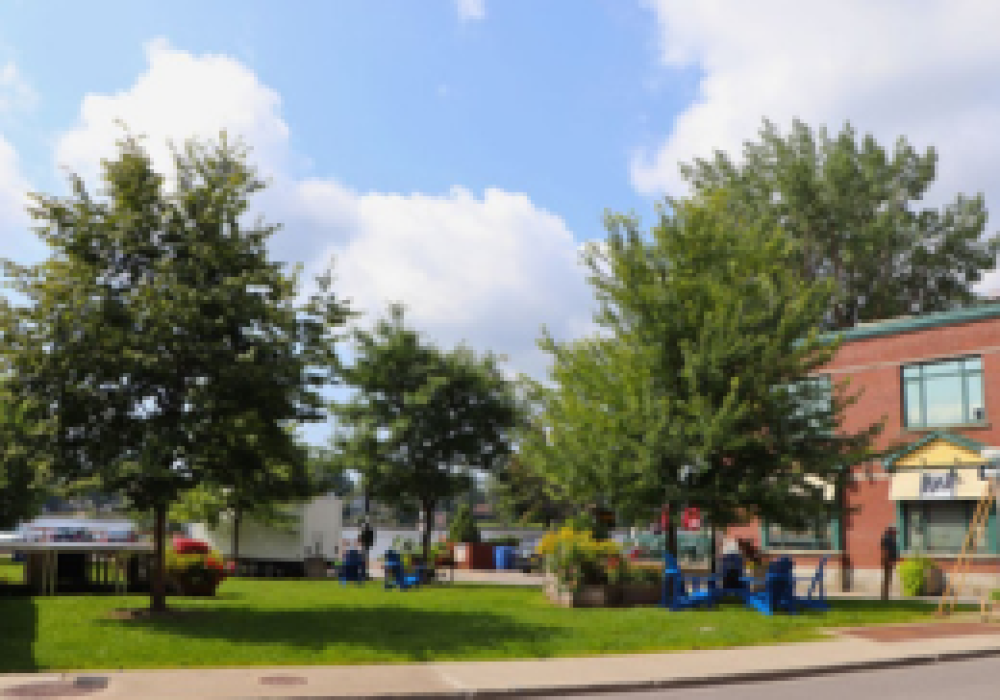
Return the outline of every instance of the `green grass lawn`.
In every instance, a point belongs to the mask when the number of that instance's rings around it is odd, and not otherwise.
[[[566,609],[553,606],[537,588],[453,584],[405,591],[384,591],[380,583],[343,587],[335,581],[289,581],[236,579],[224,583],[215,599],[170,598],[174,608],[197,612],[172,619],[120,621],[107,617],[116,608],[145,607],[146,596],[65,596],[28,598],[0,596],[0,671],[266,665],[356,664],[547,657],[771,644],[820,638],[819,628],[930,619],[934,606],[906,602],[835,601],[833,612],[770,617],[729,604],[716,609],[674,613],[655,607],[620,609]]]
[[[11,583],[21,583],[23,580],[23,566],[19,563],[13,563],[7,555],[0,555],[0,586],[5,581]]]

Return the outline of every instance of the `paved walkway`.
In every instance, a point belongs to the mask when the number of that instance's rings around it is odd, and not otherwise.
[[[578,692],[613,691],[713,685],[940,662],[1000,654],[1000,623],[981,624],[974,617],[939,623],[893,626],[894,633],[872,638],[861,630],[839,630],[826,641],[765,647],[540,660],[435,663],[394,665],[297,667],[68,673],[0,674],[0,697],[87,697],[103,699],[132,699],[310,697],[420,698],[521,697]]]

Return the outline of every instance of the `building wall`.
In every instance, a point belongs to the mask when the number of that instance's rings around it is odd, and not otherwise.
[[[820,372],[829,375],[835,385],[847,379],[849,394],[859,393],[857,402],[846,410],[842,429],[849,432],[859,431],[874,423],[884,420],[884,430],[875,444],[878,449],[887,450],[917,441],[935,429],[908,429],[904,426],[901,375],[902,365],[977,354],[982,358],[986,422],[980,425],[956,425],[936,428],[992,446],[1000,445],[1000,310],[998,306],[994,318],[984,318],[956,324],[938,326],[844,341],[833,360]],[[847,497],[850,512],[840,524],[846,534],[847,554],[857,589],[877,587],[880,578],[880,539],[887,526],[897,526],[897,504],[889,498],[891,472],[884,470],[880,461],[852,467],[852,484]],[[831,556],[827,577],[833,580],[839,577],[840,552],[789,552],[799,568],[809,570],[824,553]],[[971,580],[984,579],[999,583],[1000,559],[993,557],[977,557],[970,565]],[[764,545],[760,524],[753,523],[730,529],[728,536],[747,539],[759,546]],[[951,569],[955,557],[938,557],[946,572]],[[860,334],[868,332],[862,326]]]

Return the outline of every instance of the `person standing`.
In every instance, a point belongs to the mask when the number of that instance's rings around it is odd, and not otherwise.
[[[881,559],[883,571],[882,592],[882,601],[888,600],[893,570],[895,564],[899,557],[896,528],[891,526],[885,529],[880,545],[881,553]]]
[[[369,555],[375,540],[375,532],[366,516],[359,533],[359,543],[363,551],[365,572],[365,577],[370,579],[369,572]]]

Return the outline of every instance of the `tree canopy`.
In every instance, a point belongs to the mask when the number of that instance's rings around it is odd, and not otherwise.
[[[774,124],[765,120],[758,141],[745,143],[742,162],[736,163],[725,152],[681,166],[681,173],[698,197],[724,189],[729,191],[731,204],[748,218],[758,218],[781,228],[796,244],[789,260],[806,280],[832,280],[836,294],[824,319],[827,328],[846,328],[856,323],[951,309],[975,301],[973,285],[981,280],[985,272],[995,269],[1000,240],[996,234],[984,234],[987,216],[983,195],[957,195],[951,203],[938,209],[921,205],[936,177],[937,153],[932,147],[921,153],[900,136],[889,153],[870,133],[861,138],[849,123],[834,137],[824,127],[815,132],[801,121],[794,121],[788,134],[782,134]]]
[[[41,421],[32,420],[33,416],[9,394],[9,386],[3,382],[0,386],[0,529],[10,528],[34,516],[48,490],[51,463],[39,447],[44,447],[43,431],[48,427]]]
[[[72,195],[65,197],[35,195],[31,213],[39,223],[37,231],[52,253],[34,267],[5,262],[10,285],[25,302],[5,306],[0,321],[12,390],[24,405],[31,404],[52,427],[48,440],[59,476],[93,481],[105,492],[123,494],[133,508],[154,511],[156,560],[151,608],[165,609],[162,567],[167,507],[183,492],[204,483],[220,486],[286,482],[305,469],[305,453],[287,428],[297,421],[324,417],[320,388],[336,361],[333,339],[350,312],[324,279],[307,305],[297,305],[298,276],[269,259],[266,243],[277,227],[247,220],[248,200],[265,185],[247,162],[245,149],[222,136],[216,143],[190,142],[174,155],[174,178],[169,188],[138,140],[129,135],[120,142],[117,158],[103,162],[103,190],[94,197],[81,178],[71,175]]]
[[[851,399],[843,386],[826,387],[810,379],[834,353],[837,345],[817,332],[830,298],[830,281],[805,279],[789,263],[797,245],[772,224],[742,217],[721,192],[697,201],[678,201],[660,212],[659,223],[646,234],[632,216],[607,215],[608,239],[590,248],[585,256],[600,306],[596,336],[565,343],[544,337],[541,344],[553,356],[552,387],[537,384],[535,425],[523,435],[520,454],[581,502],[588,498],[625,514],[649,513],[663,503],[700,505],[711,524],[723,527],[755,517],[799,528],[830,509],[816,484],[838,480],[845,467],[864,458],[878,425],[851,435],[838,431],[843,410]]]
[[[356,391],[349,401],[331,408],[338,421],[333,443],[346,465],[360,472],[370,496],[391,504],[417,502],[424,517],[423,556],[429,556],[431,528],[436,507],[443,501],[469,491],[471,469],[489,471],[504,463],[511,453],[511,434],[521,418],[513,383],[504,377],[493,354],[478,355],[462,344],[446,352],[423,338],[419,332],[405,324],[403,306],[391,305],[388,317],[379,320],[372,330],[357,329],[353,364],[342,371],[345,383]]]

